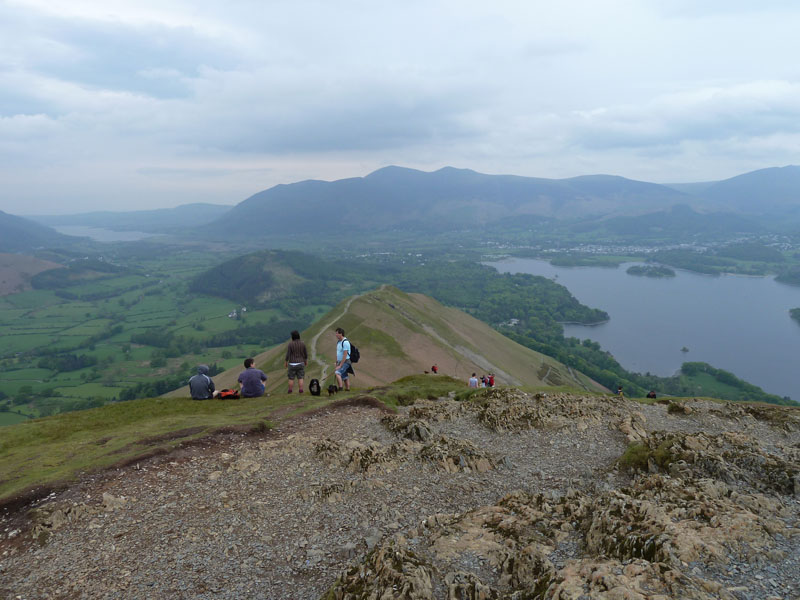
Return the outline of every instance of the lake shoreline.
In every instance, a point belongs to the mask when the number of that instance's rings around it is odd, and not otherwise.
[[[776,281],[772,275],[709,274],[676,268],[676,277],[658,278],[630,276],[624,268],[638,263],[622,263],[622,269],[609,270],[598,267],[557,267],[544,260],[511,258],[486,264],[501,272],[524,273],[548,278],[565,287],[582,304],[605,311],[611,318],[595,323],[561,322],[565,336],[595,341],[627,370],[638,373],[650,373],[667,377],[679,371],[684,361],[705,362],[718,369],[724,369],[776,396],[800,398],[800,374],[791,358],[800,355],[800,328],[789,316],[789,310],[800,306],[800,287]],[[691,348],[691,356],[679,351],[683,346]]]

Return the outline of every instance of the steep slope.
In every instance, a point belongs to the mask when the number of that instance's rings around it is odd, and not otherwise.
[[[790,166],[762,169],[719,181],[694,191],[697,196],[717,206],[752,214],[769,214],[796,209],[800,196],[800,166]]]
[[[435,363],[442,374],[466,381],[473,372],[480,374],[495,373],[498,385],[549,386],[570,386],[596,391],[605,389],[583,375],[546,356],[524,347],[503,336],[484,323],[454,308],[447,308],[431,298],[418,294],[407,294],[387,285],[379,289],[343,302],[301,334],[310,352],[310,362],[306,372],[306,379],[316,377],[327,384],[332,372],[335,359],[335,327],[343,327],[348,339],[361,350],[362,359],[354,368],[357,374],[352,383],[358,388],[384,385],[407,375],[424,373]],[[286,383],[284,365],[285,343],[256,356],[256,364],[269,375],[268,391],[282,391]],[[214,377],[217,388],[235,387],[238,374],[243,369],[236,367]],[[186,396],[187,391],[185,387],[167,394],[172,397]]]
[[[21,252],[43,247],[51,248],[68,243],[77,239],[60,234],[51,228],[34,222],[27,219],[0,211],[0,252]]]
[[[534,215],[556,217],[570,217],[624,212],[637,214],[651,210],[663,209],[679,202],[686,202],[686,195],[676,190],[656,184],[629,180],[621,177],[598,175],[559,180],[505,175],[486,175],[469,170],[446,168],[431,173],[397,167],[386,167],[367,176],[329,182],[312,180],[273,187],[246,199],[213,224],[212,230],[229,231],[233,228],[253,236],[261,236],[284,231],[334,231],[346,225],[349,231],[386,231],[411,228],[427,230],[451,227],[473,227],[513,216]]]
[[[634,216],[622,216],[578,223],[570,228],[574,231],[602,233],[608,239],[622,238],[641,240],[643,236],[648,236],[650,240],[666,239],[674,242],[700,237],[707,240],[715,236],[731,236],[737,234],[757,233],[765,228],[753,217],[749,217],[733,212],[719,212],[703,213],[697,212],[687,205],[675,205],[668,210]]]

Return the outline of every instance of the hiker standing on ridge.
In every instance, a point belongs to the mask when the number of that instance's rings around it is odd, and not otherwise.
[[[308,363],[307,349],[304,343],[300,338],[299,332],[295,330],[291,332],[291,340],[287,347],[285,359],[285,365],[288,375],[288,392],[290,395],[293,391],[294,378],[298,379],[298,393],[303,394],[305,367]]]
[[[468,387],[473,388],[478,388],[478,380],[476,374],[477,373],[473,373],[468,383]]]
[[[247,358],[244,362],[245,371],[239,374],[238,381],[240,384],[242,397],[247,398],[252,398],[259,397],[265,393],[265,383],[268,376],[259,369],[254,368],[254,358]]]
[[[215,395],[215,386],[213,381],[209,375],[209,367],[206,365],[199,365],[197,368],[197,374],[191,377],[188,382],[192,399],[200,400],[205,399],[212,399]]]
[[[336,354],[336,365],[335,372],[338,389],[342,391],[343,385],[346,391],[350,390],[349,374],[352,370],[351,363],[349,359],[351,348],[350,343],[345,336],[344,330],[340,327],[335,330],[335,335],[337,339]]]

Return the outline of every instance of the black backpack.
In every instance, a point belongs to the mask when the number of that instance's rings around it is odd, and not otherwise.
[[[357,347],[355,347],[350,341],[350,351],[348,355],[348,359],[349,359],[351,363],[357,363],[360,359],[360,352]],[[345,340],[348,338],[344,338]]]
[[[316,396],[320,396],[321,390],[320,381],[315,378],[310,380],[309,389],[311,395]]]

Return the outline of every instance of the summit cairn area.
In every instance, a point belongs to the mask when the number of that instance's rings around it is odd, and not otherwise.
[[[800,598],[800,411],[788,408],[694,401],[646,405],[615,397],[558,393],[538,394],[496,387],[457,401],[454,393],[438,399],[421,399],[393,413],[369,396],[356,397],[280,423],[280,428],[258,436],[230,436],[189,447],[90,479],[37,505],[25,517],[9,515],[0,524],[0,597],[47,598],[151,598],[437,599],[666,600],[671,598],[772,600]]]

